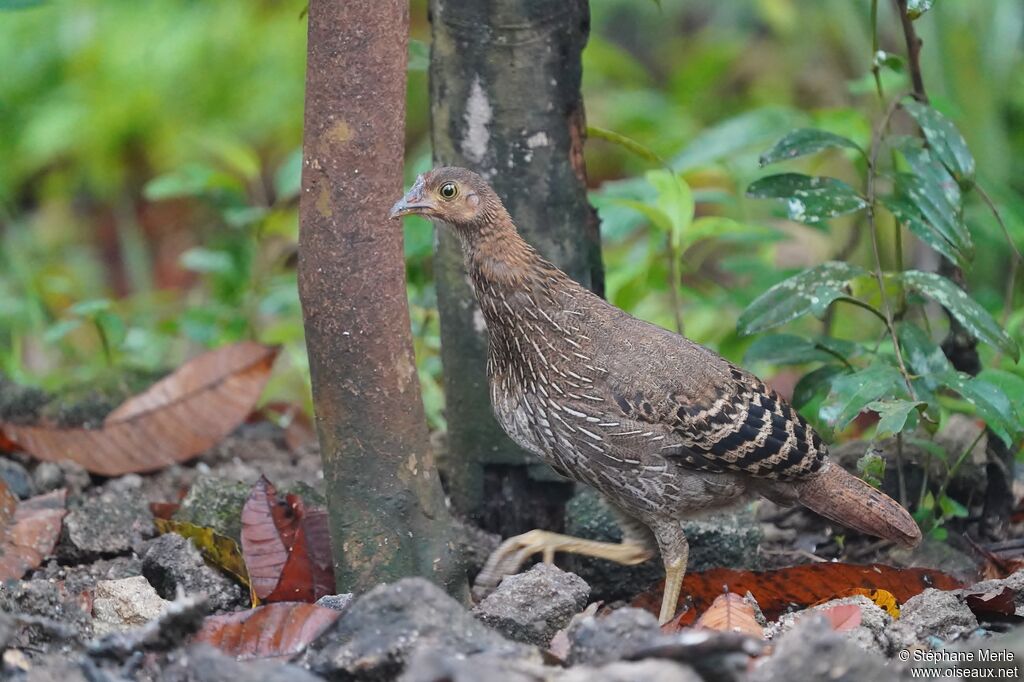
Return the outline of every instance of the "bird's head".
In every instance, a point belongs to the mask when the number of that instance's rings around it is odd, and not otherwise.
[[[492,224],[507,216],[496,194],[482,177],[471,171],[456,167],[439,167],[419,176],[404,197],[394,204],[390,212],[391,219],[407,215],[421,215],[429,219],[443,222],[453,226],[461,233],[471,232],[476,227]]]

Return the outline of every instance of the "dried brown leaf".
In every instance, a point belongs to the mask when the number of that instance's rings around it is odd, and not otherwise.
[[[194,641],[209,644],[240,660],[261,659],[288,659],[300,653],[323,632],[338,619],[342,612],[312,604],[279,602],[236,613],[207,617],[200,631],[196,634]]]
[[[737,632],[761,639],[765,638],[763,628],[757,622],[753,605],[745,598],[735,593],[730,592],[719,595],[708,609],[695,622],[694,627],[726,632]]]
[[[62,489],[19,502],[0,478],[0,581],[21,579],[27,571],[38,567],[53,551],[59,538],[65,512],[66,491]]]
[[[0,423],[0,428],[8,438],[38,459],[46,461],[72,460],[91,472],[107,476],[119,476],[127,473],[153,471],[194,457],[217,443],[243,422],[257,401],[269,376],[278,349],[252,342],[241,342],[210,351],[191,360],[144,392],[128,400],[108,415],[101,429],[61,428],[43,425],[28,426]]]

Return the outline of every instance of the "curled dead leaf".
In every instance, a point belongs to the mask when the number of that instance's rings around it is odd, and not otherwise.
[[[0,581],[21,579],[28,570],[37,568],[53,551],[59,538],[63,519],[66,513],[66,491],[62,489],[19,502],[4,481],[0,478]]]
[[[226,572],[234,577],[247,588],[251,589],[249,576],[238,544],[232,539],[218,533],[211,528],[199,526],[191,523],[157,517],[153,521],[160,534],[172,532],[189,539],[208,563]]]
[[[242,512],[242,550],[254,594],[263,601],[301,601],[312,602],[322,596],[336,593],[327,515],[324,509],[306,507],[301,498],[291,494],[280,500],[274,487],[264,476],[254,485]]]
[[[278,348],[251,342],[241,342],[210,351],[194,358],[144,392],[128,400],[108,415],[101,428],[93,429],[0,423],[0,431],[37,459],[48,461],[72,460],[93,473],[109,476],[157,470],[174,463],[186,461],[216,444],[243,422],[257,401],[269,376]]]
[[[694,622],[694,627],[726,632],[737,632],[764,639],[764,630],[757,621],[753,604],[745,598],[736,593],[728,592],[718,596],[707,610]]]
[[[240,612],[206,617],[201,629],[195,636],[194,641],[209,644],[240,660],[261,659],[288,659],[300,653],[332,624],[342,613],[336,610],[307,603],[279,602]]]
[[[768,571],[759,572],[720,568],[686,574],[681,593],[687,609],[670,622],[676,628],[691,625],[696,619],[696,614],[704,610],[726,589],[732,592],[752,594],[768,620],[773,620],[786,611],[806,607],[856,586],[870,590],[883,589],[891,593],[900,604],[929,587],[945,590],[962,588],[961,581],[939,571],[921,568],[897,568],[879,564],[859,565],[827,562],[803,565]],[[660,607],[662,587],[658,587],[635,597],[631,605],[657,613]]]

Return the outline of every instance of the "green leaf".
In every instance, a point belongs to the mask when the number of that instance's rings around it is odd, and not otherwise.
[[[832,381],[830,393],[820,410],[821,418],[838,430],[842,430],[870,404],[884,397],[902,395],[900,388],[903,384],[902,376],[896,368],[886,364],[875,364],[863,370],[838,377]]]
[[[883,198],[883,203],[900,221],[935,249],[959,263],[965,264],[973,258],[974,246],[969,232],[962,219],[960,205],[950,204],[950,197],[937,182],[926,176],[899,172],[895,179],[895,194],[891,201]]]
[[[593,126],[587,126],[587,138],[601,139],[619,146],[639,157],[650,162],[664,167],[665,163],[657,154],[641,143],[627,136],[604,128]]]
[[[853,355],[857,344],[839,339],[825,338],[818,341],[808,340],[794,334],[771,334],[760,337],[751,344],[744,357],[745,364],[764,362],[781,365],[790,364],[802,364],[819,361],[828,362]]]
[[[831,177],[811,176],[795,173],[785,173],[762,178],[752,183],[747,189],[747,195],[754,198],[782,199],[786,201],[787,212],[789,219],[813,225],[817,225],[829,218],[854,212],[867,206],[867,202],[847,183]]]
[[[934,0],[908,0],[906,7],[906,14],[911,20],[915,20],[931,9],[934,3]]]
[[[408,45],[408,54],[407,71],[423,72],[428,70],[429,66],[430,46],[423,41],[415,39],[410,39]]]
[[[607,204],[619,206],[631,209],[643,215],[651,225],[667,234],[672,232],[672,222],[669,216],[658,208],[637,200],[612,197],[607,199]]]
[[[789,130],[802,124],[807,119],[803,115],[792,110],[779,107],[765,107],[747,112],[726,120],[702,132],[689,143],[671,162],[672,167],[678,171],[704,166],[732,156],[745,149],[769,144]]]
[[[83,322],[80,318],[59,321],[47,328],[42,337],[44,343],[56,343],[73,331],[79,328]]]
[[[798,129],[788,134],[760,157],[759,162],[761,167],[777,162],[815,153],[830,148],[847,148],[856,150],[862,154],[864,153],[857,144],[848,138],[818,129]]]
[[[280,165],[275,172],[274,181],[275,197],[277,202],[293,198],[299,194],[301,187],[301,177],[303,158],[301,147],[292,151]]]
[[[920,127],[931,149],[939,160],[953,176],[961,187],[966,189],[972,186],[974,182],[976,166],[975,161],[962,135],[952,122],[932,107],[912,99],[908,99],[901,105],[914,118]]]
[[[180,262],[183,268],[200,273],[212,273],[226,275],[235,272],[235,262],[227,251],[212,250],[201,247],[195,247],[184,252],[180,257]]]
[[[951,372],[941,377],[942,384],[954,391],[974,407],[977,413],[986,423],[990,429],[994,433],[1009,446],[1021,431],[1022,425],[1014,420],[1014,409],[1006,395],[999,387],[982,379],[957,372]]]
[[[92,299],[76,303],[68,308],[69,312],[77,316],[88,318],[94,317],[101,312],[109,310],[113,303],[108,299],[101,298],[99,299]]]
[[[1006,353],[1016,361],[1020,358],[1019,346],[999,325],[987,311],[952,281],[937,274],[912,270],[903,273],[902,278],[908,288],[929,298],[941,305],[969,332],[976,338],[997,348]]]
[[[1005,370],[986,368],[979,373],[977,378],[1001,389],[1006,396],[1014,410],[1014,423],[1024,425],[1024,377]]]
[[[654,170],[646,172],[645,177],[657,192],[656,205],[669,219],[671,224],[671,238],[676,249],[682,245],[685,234],[692,223],[695,209],[695,203],[692,192],[688,184],[676,173],[666,170]]]
[[[902,72],[905,63],[903,58],[900,55],[887,52],[883,50],[878,50],[875,54],[873,60],[873,65],[877,67],[885,67],[896,73]]]
[[[876,427],[875,438],[881,438],[895,435],[902,432],[906,429],[913,430],[917,422],[918,410],[927,406],[924,402],[899,399],[893,400],[877,400],[868,404],[867,408],[877,413],[880,419]]]
[[[753,301],[741,314],[737,323],[738,332],[742,335],[747,335],[784,324],[810,312],[821,314],[836,299],[846,295],[849,281],[855,277],[866,274],[864,270],[856,265],[835,261],[830,261],[809,269],[777,284]]]
[[[963,505],[954,499],[943,493],[938,500],[941,511],[944,518],[966,518],[969,514],[968,509]]]
[[[910,322],[902,322],[897,332],[906,363],[911,373],[930,390],[935,390],[939,384],[938,377],[954,369],[940,347],[920,328]]]
[[[151,201],[156,201],[185,196],[199,196],[206,193],[218,185],[218,173],[209,167],[197,164],[189,164],[173,172],[158,176],[147,183],[144,189],[144,196]]]
[[[763,241],[777,241],[780,237],[780,232],[769,227],[741,222],[724,216],[709,215],[695,219],[684,236],[684,243],[692,244],[703,239],[715,239],[748,243]]]
[[[946,204],[934,199],[934,205],[944,207],[948,204],[948,210],[955,212],[955,220],[962,220],[962,192],[956,180],[930,150],[924,146],[924,142],[920,138],[905,136],[893,139],[893,146],[902,154],[914,173],[924,182],[932,187],[928,188],[937,198],[940,194],[946,197]],[[936,187],[940,192],[935,192]]]
[[[885,460],[875,452],[869,451],[856,461],[857,471],[866,482],[875,487],[879,487],[884,479],[885,469]]]
[[[823,397],[830,389],[831,383],[835,377],[842,375],[847,372],[844,367],[837,365],[825,365],[805,375],[799,380],[794,388],[792,402],[793,406],[800,410],[819,397]]]

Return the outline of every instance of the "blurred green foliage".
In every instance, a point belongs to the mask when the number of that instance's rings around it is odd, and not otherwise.
[[[245,337],[286,345],[270,393],[276,399],[308,403],[307,375],[294,271],[305,58],[305,0],[141,3],[57,0],[0,12],[0,291],[0,370],[20,382],[58,388],[130,368],[165,369],[199,348]],[[882,2],[879,54],[873,54],[868,0],[661,0],[593,0],[592,38],[584,55],[584,93],[589,124],[625,137],[652,154],[646,158],[596,135],[587,145],[588,170],[602,219],[609,300],[641,317],[685,333],[740,362],[754,339],[737,334],[735,320],[755,298],[791,274],[832,259],[872,266],[866,242],[848,248],[860,217],[846,214],[810,226],[789,220],[783,206],[746,196],[747,187],[766,175],[758,156],[795,128],[819,128],[867,148],[881,110],[871,69],[875,62],[886,94],[908,89],[902,37],[890,3]],[[1024,245],[1024,8],[1017,0],[941,1],[915,22],[925,42],[922,65],[934,106],[958,126],[977,161],[977,176],[999,204],[1015,242]],[[435,429],[444,427],[430,225],[410,218],[405,228],[411,314],[427,413]],[[964,212],[976,248],[968,276],[973,296],[1021,340],[1024,317],[1014,298],[1003,316],[1009,251],[988,211],[972,198]],[[430,164],[426,67],[429,29],[423,0],[413,0],[407,139],[410,178]],[[788,163],[786,170],[862,185],[863,159],[851,149],[829,149]],[[828,318],[830,337],[859,342],[875,340],[878,322],[868,312],[845,307]],[[778,357],[753,361],[752,368],[784,385],[809,372],[829,387],[828,364],[810,360],[791,371]],[[934,253],[907,237],[903,256],[919,270],[934,270]],[[805,317],[786,328],[797,339],[818,339],[823,325]],[[887,270],[896,266],[891,238],[881,244]],[[804,413],[815,413],[822,397],[811,390]],[[1000,370],[1018,376],[1021,369],[1003,359]]]

